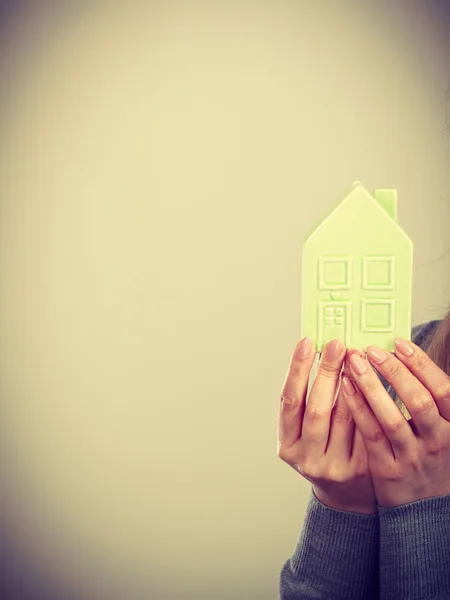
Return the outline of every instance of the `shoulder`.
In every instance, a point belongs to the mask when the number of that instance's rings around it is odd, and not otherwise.
[[[441,322],[441,320],[433,320],[431,321],[413,326],[411,332],[411,341],[419,347],[423,347],[425,343],[435,332],[437,328]]]

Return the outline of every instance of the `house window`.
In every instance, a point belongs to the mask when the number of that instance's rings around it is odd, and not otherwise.
[[[351,265],[352,257],[331,257],[323,256],[319,258],[319,290],[347,289],[351,289]]]
[[[395,256],[381,257],[380,256],[372,257],[367,256],[363,258],[363,280],[362,287],[366,290],[393,290],[395,284],[394,280],[395,268]]]
[[[361,330],[367,332],[390,332],[394,330],[395,303],[395,299],[382,299],[378,300],[374,299],[362,299],[361,322]]]

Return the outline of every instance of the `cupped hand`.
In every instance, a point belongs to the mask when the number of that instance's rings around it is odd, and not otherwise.
[[[345,401],[364,440],[367,449],[369,466],[378,504],[382,507],[395,507],[428,498],[450,494],[450,377],[443,371],[414,343],[396,339],[395,355],[373,346],[367,348],[368,361],[363,358],[352,356],[350,360],[350,368],[357,386],[362,393],[345,397]],[[406,419],[382,385],[371,365],[391,384],[411,416],[410,421]]]
[[[343,399],[345,385],[341,385],[337,396],[340,374],[345,357],[353,353],[361,353],[357,350],[347,350],[341,342],[334,340],[326,344],[307,402],[308,383],[311,369],[315,359],[314,344],[306,337],[296,348],[292,356],[280,399],[278,438],[278,456],[313,484],[313,493],[322,504],[338,510],[369,514],[377,513],[377,504],[368,464],[368,457],[365,444]],[[352,387],[348,379],[344,379],[347,386]],[[302,355],[303,349],[310,352]]]

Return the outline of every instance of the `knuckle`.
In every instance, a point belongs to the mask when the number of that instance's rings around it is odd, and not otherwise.
[[[386,362],[386,374],[391,378],[396,379],[400,374],[402,370],[402,366],[399,360],[394,357],[392,357],[387,361]]]
[[[379,382],[381,386],[381,384],[377,378],[376,380],[371,377],[369,378],[365,377],[361,377],[359,381],[358,380],[358,384],[360,383],[363,388],[364,392],[370,394],[375,393],[378,388],[378,384]]]
[[[388,422],[387,422],[385,426],[387,430],[388,430],[390,434],[395,434],[402,430],[406,422],[407,421],[403,419],[399,419],[395,418]]]
[[[353,405],[352,412],[354,414],[359,416],[353,420],[358,421],[361,419],[365,420],[371,413],[371,410],[368,405],[366,401],[362,401],[364,402],[357,402]]]
[[[383,470],[382,477],[385,482],[391,483],[395,483],[404,480],[404,468],[400,466],[398,461],[396,462],[391,462],[388,467]]]
[[[333,379],[337,379],[338,375],[340,371],[340,368],[338,368],[334,365],[325,361],[319,364],[317,368],[317,373],[323,376]]]
[[[343,468],[342,465],[337,464],[332,464],[328,469],[326,476],[326,480],[330,482],[337,483],[343,483],[347,482],[349,478],[348,475]]]
[[[427,449],[428,453],[435,457],[440,457],[444,452],[448,452],[449,446],[449,442],[441,437],[439,436],[435,436],[428,445]]]
[[[299,399],[294,395],[290,394],[286,392],[282,392],[280,400],[281,404],[281,408],[284,410],[291,410],[296,408],[299,404]]]
[[[278,444],[277,452],[277,456],[283,461],[289,464],[292,464],[293,460],[293,451],[292,447],[287,447],[285,443],[284,444],[281,440]]]
[[[424,392],[420,394],[413,398],[413,410],[419,414],[423,415],[427,413],[434,408],[435,404],[430,394]]]
[[[373,442],[378,442],[385,438],[385,434],[383,430],[378,427],[376,427],[373,429],[365,435],[368,441]]]
[[[433,392],[433,396],[438,400],[445,401],[450,401],[450,378],[448,378],[446,382],[438,385],[434,390]]]
[[[319,475],[317,466],[313,463],[304,461],[295,465],[295,469],[305,478],[309,480],[313,480],[317,479]]]
[[[277,456],[286,463],[288,460],[286,450],[282,445],[279,445],[277,452]]]
[[[415,375],[425,370],[429,364],[430,360],[428,356],[423,352],[418,352],[415,357],[415,359],[412,364],[410,368],[411,372]]]
[[[327,410],[323,408],[323,407],[316,403],[309,402],[306,407],[305,413],[311,421],[320,420],[327,414]]]
[[[340,425],[347,425],[351,423],[353,419],[351,413],[345,408],[341,406],[334,406],[332,413],[332,417],[335,422]]]

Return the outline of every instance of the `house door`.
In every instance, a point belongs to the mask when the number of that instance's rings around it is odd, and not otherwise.
[[[323,346],[333,339],[337,338],[347,345],[349,341],[349,331],[348,304],[346,303],[321,303],[319,326],[319,333],[318,338],[319,346],[323,348]]]

